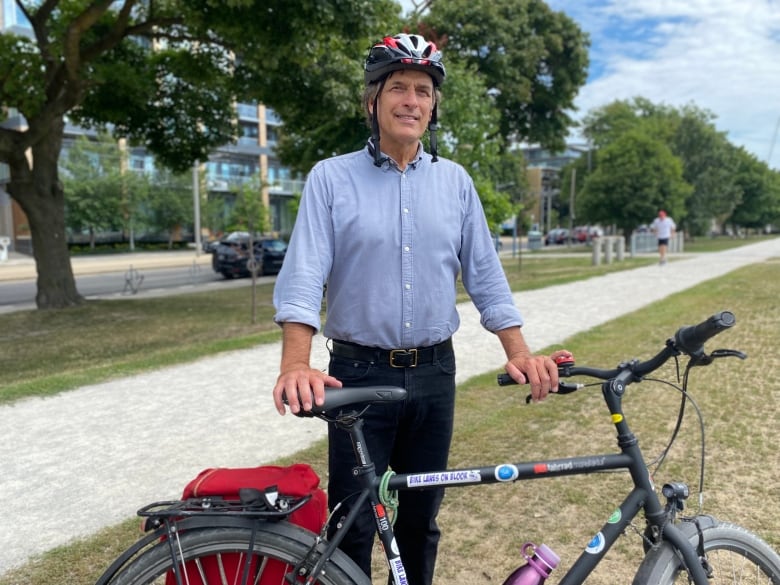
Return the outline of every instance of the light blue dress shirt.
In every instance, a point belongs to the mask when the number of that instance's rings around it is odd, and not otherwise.
[[[481,324],[492,332],[524,323],[507,283],[472,180],[461,166],[442,157],[434,164],[420,146],[417,159],[402,172],[391,159],[376,168],[368,148],[319,162],[308,175],[289,247],[274,290],[275,321],[304,323],[320,331],[323,287],[326,283],[326,319],[322,332],[326,337],[386,349],[423,347],[449,339],[461,324],[456,308],[456,282],[459,274],[481,317]]]

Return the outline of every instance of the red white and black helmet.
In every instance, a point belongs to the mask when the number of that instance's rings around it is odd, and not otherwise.
[[[437,87],[441,85],[445,76],[445,71],[442,61],[442,55],[434,43],[427,41],[420,35],[411,35],[402,33],[391,37],[386,37],[371,48],[365,63],[365,81],[366,85],[381,79],[394,70],[413,69],[422,71],[429,74]]]

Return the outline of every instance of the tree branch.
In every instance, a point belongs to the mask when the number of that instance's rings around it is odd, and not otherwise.
[[[68,79],[70,83],[76,83],[79,77],[79,72],[82,64],[81,57],[81,50],[80,46],[83,33],[91,28],[113,3],[113,0],[100,0],[90,4],[83,12],[73,19],[64,36],[63,56]],[[123,8],[128,4],[134,4],[134,0],[127,0]]]

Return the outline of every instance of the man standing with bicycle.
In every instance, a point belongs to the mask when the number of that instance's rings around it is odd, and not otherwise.
[[[401,474],[446,467],[453,425],[455,394],[455,361],[451,338],[460,324],[455,302],[458,275],[480,313],[483,326],[498,335],[507,356],[506,372],[519,382],[528,380],[534,399],[542,399],[558,385],[557,367],[550,357],[532,355],[521,333],[522,320],[499,262],[474,184],[462,166],[436,156],[437,107],[445,71],[437,46],[418,35],[401,34],[383,39],[370,49],[365,65],[364,105],[372,136],[363,150],[321,161],[308,176],[288,251],[274,291],[275,319],[284,329],[280,374],[272,395],[279,413],[285,414],[284,398],[293,414],[323,402],[323,387],[390,385],[404,387],[409,394],[404,404],[374,406],[364,415],[366,440],[380,476],[388,467]],[[436,519],[444,490],[402,492],[395,531],[410,585],[432,584],[439,534]],[[348,508],[358,485],[352,476],[354,454],[348,435],[332,426],[329,430],[329,505]],[[367,503],[364,513],[340,546],[370,577],[374,527],[373,515]],[[327,317],[322,333],[332,341],[328,374],[310,367],[312,335],[320,329],[321,292],[326,284]],[[420,138],[429,130],[430,153],[424,151]]]

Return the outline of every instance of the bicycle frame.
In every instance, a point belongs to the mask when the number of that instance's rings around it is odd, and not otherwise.
[[[405,490],[435,488],[452,488],[585,474],[624,469],[630,473],[634,487],[602,527],[561,580],[559,585],[580,585],[587,578],[635,517],[642,511],[651,527],[658,527],[657,533],[674,546],[683,559],[695,585],[707,585],[709,581],[696,552],[670,517],[657,496],[636,438],[630,429],[622,410],[622,397],[626,385],[618,378],[602,382],[602,391],[616,429],[621,453],[588,455],[565,458],[499,464],[485,467],[453,469],[413,474],[396,474],[387,481],[388,490]],[[377,532],[395,584],[402,585],[406,583],[406,574],[398,549],[394,544],[394,533],[378,494],[379,479],[369,453],[362,430],[362,420],[353,412],[336,422],[338,426],[350,434],[356,456],[355,474],[361,485],[361,491],[345,520],[330,542],[326,556],[339,545],[343,535],[355,520],[364,502],[368,500],[373,510]]]

